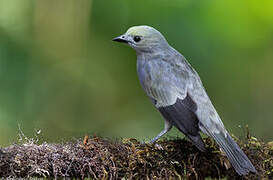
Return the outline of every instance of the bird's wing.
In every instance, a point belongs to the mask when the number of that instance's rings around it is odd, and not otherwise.
[[[187,92],[188,80],[190,73],[185,67],[178,64],[172,64],[168,62],[160,60],[162,61],[150,61],[149,64],[146,64],[143,69],[139,71],[140,80],[142,83],[144,89],[164,118],[186,135],[201,151],[205,151],[205,147],[201,137],[199,133],[199,121],[195,113],[197,106]]]
[[[184,99],[187,94],[187,85],[188,73],[185,69],[181,68],[176,68],[175,65],[162,60],[152,60],[145,63],[140,67],[138,67],[138,73],[140,81],[147,95],[151,98],[156,100],[156,107],[163,107],[171,105],[175,103],[177,98]]]
[[[189,138],[194,144],[196,147],[202,151],[206,151],[205,146],[203,141],[199,133],[199,121],[194,111],[196,109],[196,105],[192,100],[188,94],[185,99],[181,100],[182,99],[177,98],[176,103],[172,105],[164,107],[159,107],[158,109],[164,118],[170,122]]]

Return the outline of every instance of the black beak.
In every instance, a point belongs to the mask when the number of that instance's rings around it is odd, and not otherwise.
[[[120,35],[122,36],[119,36],[113,39],[113,41],[125,43],[128,43],[128,39],[127,41],[124,35]]]

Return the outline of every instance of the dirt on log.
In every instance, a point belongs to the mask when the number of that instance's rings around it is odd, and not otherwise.
[[[273,142],[267,143],[261,141],[249,136],[244,140],[236,140],[240,146],[253,163],[259,174],[252,174],[242,177],[238,176],[223,153],[219,149],[213,140],[209,138],[204,138],[207,150],[204,154],[198,150],[188,140],[175,138],[170,140],[164,139],[153,145],[146,144],[144,145],[134,139],[113,140],[97,137],[88,137],[70,142],[59,144],[50,144],[46,143],[38,144],[30,140],[24,143],[16,144],[4,148],[0,148],[0,177],[8,178],[48,177],[46,178],[64,178],[62,177],[75,178],[114,179],[201,179],[209,178],[242,179],[273,179]]]

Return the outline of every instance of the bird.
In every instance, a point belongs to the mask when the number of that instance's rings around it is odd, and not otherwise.
[[[235,170],[240,176],[248,174],[250,172],[257,173],[256,169],[248,158],[233,139],[225,128],[223,123],[211,101],[206,91],[198,74],[195,70],[188,62],[185,57],[172,47],[161,33],[153,27],[145,25],[140,25],[131,27],[123,34],[112,40],[117,42],[126,43],[136,51],[137,59],[137,72],[141,86],[154,105],[164,118],[164,129],[154,138],[149,143],[154,143],[174,126],[188,138],[200,151],[205,152],[206,148],[200,133],[201,132],[213,138],[219,146],[225,153]]]

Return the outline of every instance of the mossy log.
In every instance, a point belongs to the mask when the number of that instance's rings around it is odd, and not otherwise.
[[[213,140],[209,138],[204,138],[207,150],[204,154],[194,147],[191,142],[185,139],[164,139],[153,145],[147,144],[144,145],[134,139],[113,140],[97,137],[92,137],[59,144],[49,144],[47,143],[37,144],[32,141],[28,141],[24,143],[16,144],[4,148],[0,148],[0,177],[22,178],[33,177],[61,178],[65,177],[70,178],[80,178],[105,179],[196,179],[215,178],[219,179],[223,178],[228,179],[273,179],[273,142],[266,143],[249,136],[244,140],[236,140],[240,146],[253,163],[259,174],[250,174],[244,177],[238,176],[223,153],[219,149]]]

